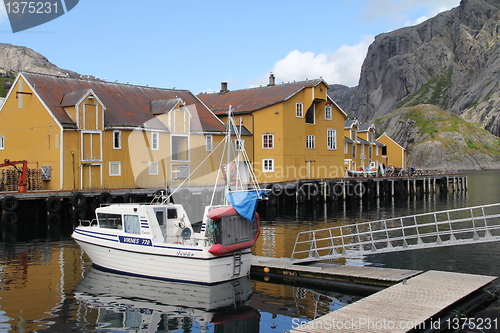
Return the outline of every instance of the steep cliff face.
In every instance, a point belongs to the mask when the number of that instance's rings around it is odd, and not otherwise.
[[[462,0],[459,7],[443,13],[416,26],[404,28],[377,36],[369,49],[362,67],[358,88],[348,90],[342,89],[331,90],[330,94],[344,110],[354,115],[364,122],[381,117],[399,107],[427,103],[436,105],[453,113],[458,114],[500,136],[500,120],[497,116],[500,110],[500,0]]]
[[[461,169],[465,170],[478,169],[496,169],[500,167],[500,139],[487,131],[462,119],[456,115],[452,115],[433,105],[423,104],[417,106],[400,108],[376,120],[377,128],[386,133],[405,148],[408,152],[408,165],[426,169]]]

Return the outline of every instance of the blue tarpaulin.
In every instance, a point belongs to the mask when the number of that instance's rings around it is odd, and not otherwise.
[[[226,195],[226,197],[238,213],[240,215],[250,221],[254,221],[254,218],[257,205],[257,200],[263,196],[267,192],[264,190],[259,191],[237,192],[231,192]]]

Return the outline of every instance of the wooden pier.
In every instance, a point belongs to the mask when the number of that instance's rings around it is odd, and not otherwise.
[[[383,332],[407,332],[415,329],[420,330],[433,329],[453,323],[439,320],[444,310],[477,291],[497,278],[492,276],[477,275],[438,271],[423,271],[363,266],[355,266],[341,265],[325,262],[314,262],[306,265],[294,264],[289,258],[274,258],[253,256],[251,273],[271,279],[281,277],[286,280],[293,281],[307,279],[310,283],[336,287],[348,285],[352,288],[360,287],[362,291],[364,285],[387,286],[356,302],[311,321],[298,323],[290,332],[297,333],[354,332],[358,333]]]
[[[493,281],[497,277],[437,271],[429,271],[419,275],[362,299],[354,303],[294,328],[290,333],[337,332],[347,333],[352,332],[390,332],[394,333],[410,331],[414,329],[422,330],[433,329],[451,329],[454,325],[454,321],[442,322],[436,317],[441,311]]]

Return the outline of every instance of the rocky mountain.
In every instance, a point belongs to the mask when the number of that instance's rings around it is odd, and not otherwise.
[[[408,152],[408,165],[423,169],[450,169],[459,170],[482,169],[500,169],[500,139],[487,131],[465,120],[459,116],[447,112],[434,105],[421,104],[417,106],[400,108],[387,114],[376,121],[377,128],[385,132],[396,141],[403,144]]]
[[[72,77],[79,77],[82,76],[78,73],[60,68],[52,63],[45,57],[29,48],[21,46],[17,46],[5,43],[0,43],[0,96],[5,96],[6,93],[17,73],[24,71],[57,75],[66,75]]]
[[[416,26],[402,28],[395,31],[378,35],[370,46],[362,68],[358,87],[333,86],[328,93],[343,109],[363,122],[371,121],[384,116],[399,107],[416,105],[426,103],[436,105],[449,112],[458,115],[486,129],[495,135],[500,136],[500,74],[500,0],[462,0],[458,7],[438,15]]]

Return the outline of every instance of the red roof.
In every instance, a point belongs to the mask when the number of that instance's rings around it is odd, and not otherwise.
[[[197,97],[204,102],[215,114],[222,115],[226,113],[231,104],[234,114],[248,113],[285,101],[306,87],[314,87],[321,83],[328,84],[322,79],[315,79],[290,83],[246,89],[232,91],[228,91],[224,93],[200,94]]]
[[[149,127],[157,125],[161,126],[154,113],[156,105],[175,105],[175,103],[169,103],[168,100],[174,101],[182,100],[194,117],[198,117],[203,131],[225,131],[225,125],[193,94],[187,90],[166,89],[89,80],[32,73],[22,73],[22,75],[64,128],[76,128],[76,125],[63,108],[74,105],[91,90],[94,94],[104,105],[105,109],[104,118],[105,126],[128,126],[135,127],[143,125],[148,122]],[[191,123],[196,124],[197,120]]]

